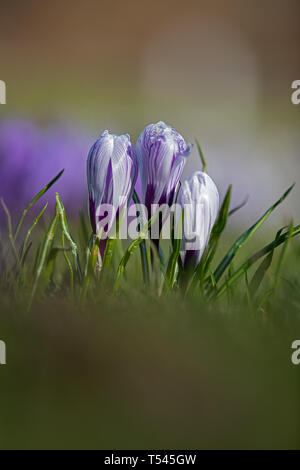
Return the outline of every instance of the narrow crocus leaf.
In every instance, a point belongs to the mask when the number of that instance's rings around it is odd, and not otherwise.
[[[232,189],[232,185],[229,185],[228,189],[226,193],[221,206],[215,223],[212,230],[211,237],[219,237],[225,228],[226,226],[229,213],[229,209],[231,198]]]
[[[232,285],[258,260],[272,251],[278,246],[283,243],[288,239],[286,238],[292,238],[300,233],[300,224],[299,226],[294,227],[292,233],[287,232],[283,234],[260,250],[255,253],[242,264],[223,285],[218,289],[216,293],[217,297],[223,295],[227,288]]]
[[[113,253],[114,248],[116,240],[115,238],[108,238],[106,244],[106,246],[103,261],[102,271],[104,271],[108,269],[111,264]]]
[[[36,293],[41,276],[46,266],[48,257],[51,247],[55,234],[59,218],[59,214],[56,212],[55,216],[52,221],[49,227],[45,237],[41,251],[40,258],[37,265],[33,287],[31,293],[28,309],[30,309]]]
[[[116,279],[114,287],[114,291],[118,289],[119,283],[124,273],[125,268],[130,258],[136,249],[142,242],[145,239],[152,224],[156,219],[158,214],[156,212],[144,226],[140,233],[139,237],[132,242],[127,249],[118,267]]]
[[[285,241],[277,264],[275,275],[274,290],[274,294],[277,291],[280,277],[280,274],[282,270],[284,260],[287,250],[290,241],[293,233],[293,220],[292,220],[289,226],[289,230]]]
[[[23,245],[21,253],[21,261],[23,264],[25,254],[27,247],[28,241],[33,230],[37,224],[39,220],[44,213],[48,205],[48,203],[46,203],[46,204],[39,213],[35,219],[33,223],[28,230]]]
[[[176,281],[176,277],[178,261],[180,254],[181,245],[182,237],[182,228],[184,221],[184,208],[183,210],[179,222],[176,229],[176,236],[174,239],[173,250],[169,259],[166,273],[165,278],[165,285],[167,290],[172,289]]]
[[[63,251],[63,252],[66,263],[69,271],[70,277],[70,290],[72,294],[74,290],[74,275],[72,265],[67,254],[66,250]],[[63,249],[65,246],[65,235],[63,231],[62,232],[62,243]]]
[[[66,215],[65,209],[63,204],[58,193],[56,193],[56,208],[59,215],[59,219],[61,227],[62,230],[65,236],[71,247],[71,249],[73,256],[76,269],[80,282],[82,278],[82,275],[78,253],[77,245],[74,240],[70,233],[70,232],[67,220]]]
[[[21,228],[24,219],[27,213],[32,206],[50,189],[53,185],[62,175],[64,171],[64,169],[63,169],[39,192],[36,195],[28,204],[25,209],[24,209],[22,214],[17,225],[14,237],[16,239]]]
[[[20,262],[19,255],[16,248],[12,228],[12,223],[11,216],[9,210],[4,201],[2,197],[1,200],[1,204],[3,208],[7,218],[7,222],[8,236],[12,249],[14,255],[16,259],[17,265]]]
[[[255,223],[238,238],[229,250],[218,266],[214,272],[214,277],[217,284],[218,282],[224,272],[230,264],[233,258],[234,258],[238,251],[248,240],[267,219],[277,206],[283,202],[283,201],[288,195],[294,186],[294,183],[264,214],[260,217],[256,223]]]
[[[141,260],[142,269],[144,282],[146,286],[149,286],[150,282],[149,266],[148,261],[147,252],[146,241],[143,239],[139,245]],[[135,190],[134,189],[132,198],[135,204],[139,205],[140,201],[138,196]]]
[[[201,265],[199,268],[199,272],[195,275],[200,279],[199,274],[200,272],[204,277],[208,272],[217,250],[220,237],[226,226],[229,214],[229,209],[231,198],[232,189],[232,185],[230,185],[226,193],[220,209],[218,215],[217,219],[213,227],[210,238],[207,253],[203,268]]]
[[[202,164],[202,172],[206,173],[207,169],[207,163],[203,153],[202,149],[198,140],[199,139],[195,139],[196,144],[197,148]]]
[[[84,273],[84,278],[81,291],[80,298],[82,303],[86,299],[87,293],[92,277],[94,276],[97,263],[99,256],[100,256],[99,249],[101,239],[103,230],[103,227],[101,227],[97,235],[92,234],[89,241],[86,252],[86,263]]]
[[[276,244],[277,243],[275,243],[273,248],[269,253],[263,260],[257,269],[252,278],[249,287],[250,292],[252,297],[254,297],[257,291],[260,286],[267,271],[270,267],[272,262],[274,251]],[[277,232],[275,239],[275,242],[277,241],[280,236],[283,230],[283,228]]]

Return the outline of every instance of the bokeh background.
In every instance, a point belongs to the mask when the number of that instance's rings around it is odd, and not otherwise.
[[[291,104],[291,83],[300,77],[300,0],[97,0],[0,1],[0,78],[7,84],[7,105],[0,105],[0,192],[15,218],[35,193],[64,167],[65,174],[41,202],[52,201],[55,189],[61,194],[69,216],[78,221],[78,210],[86,207],[86,187],[85,164],[89,148],[104,128],[116,133],[129,133],[134,143],[146,124],[160,120],[172,125],[189,141],[199,138],[208,162],[208,170],[223,195],[229,184],[233,183],[233,204],[238,204],[249,194],[248,204],[230,219],[230,227],[220,249],[220,256],[232,242],[235,230],[241,233],[295,181],[297,187],[266,225],[262,235],[268,242],[293,214],[296,225],[300,220],[299,143],[300,106]],[[138,271],[133,266],[128,277],[137,288],[114,295],[101,285],[84,310],[79,312],[66,294],[49,295],[28,314],[22,301],[14,303],[4,281],[0,286],[0,338],[7,342],[7,365],[0,367],[0,447],[5,448],[237,448],[299,448],[300,437],[299,415],[300,368],[291,364],[291,344],[299,335],[299,247],[295,240],[285,267],[282,297],[274,298],[273,313],[249,314],[241,288],[241,302],[234,306],[224,300],[219,306],[202,304],[198,299],[183,299],[180,295],[158,298],[150,291],[141,291],[135,280]],[[184,177],[201,165],[195,148],[185,168]],[[1,236],[7,231],[2,209],[0,215]],[[37,228],[34,248],[41,239]],[[255,250],[262,246],[254,236]],[[26,227],[33,222],[28,213]]]
[[[250,196],[247,208],[232,219],[234,224],[254,218],[276,199],[291,183],[297,182],[299,173],[299,136],[300,108],[291,103],[291,82],[300,78],[300,4],[298,0],[195,0],[177,1],[113,0],[59,1],[43,2],[29,0],[25,2],[1,2],[0,56],[1,64],[1,79],[7,83],[7,105],[0,106],[0,191],[11,210],[22,207],[33,194],[62,168],[66,168],[64,177],[56,188],[62,195],[68,208],[85,206],[85,160],[90,144],[106,127],[116,133],[129,133],[134,141],[147,123],[163,120],[174,126],[188,141],[198,137],[208,161],[208,169],[223,194],[229,184],[233,183],[233,202],[240,203],[246,195]],[[300,189],[298,185],[289,199],[273,219],[274,223],[293,215],[300,216],[298,204]],[[186,167],[184,177],[199,166],[199,158],[195,149]],[[44,198],[52,199],[53,192]]]

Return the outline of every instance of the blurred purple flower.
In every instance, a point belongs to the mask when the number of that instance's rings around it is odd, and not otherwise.
[[[94,144],[90,150],[87,162],[87,177],[89,197],[89,211],[91,223],[94,234],[98,233],[102,221],[104,230],[110,229],[115,219],[130,200],[137,179],[138,169],[135,149],[130,140],[129,135],[116,136],[104,131],[100,137]],[[112,206],[116,214],[111,213],[106,216],[102,210],[105,204]],[[102,240],[100,247],[101,254],[103,257],[106,240]],[[104,225],[104,219],[107,221]]]
[[[191,151],[191,145],[187,145],[182,136],[171,127],[161,121],[155,124],[151,124],[146,127],[139,137],[137,143],[137,154],[141,178],[142,190],[142,198],[150,215],[151,204],[166,204],[171,205],[173,202],[175,191],[187,157]]]
[[[184,181],[179,191],[177,202],[184,210],[184,230],[181,249],[181,257],[184,265],[191,265],[195,268],[199,263],[201,258],[209,240],[210,234],[218,213],[219,207],[219,194],[215,184],[211,178],[205,173],[198,171],[193,174],[188,180]]]
[[[66,125],[53,125],[45,127],[39,127],[29,121],[22,119],[11,119],[0,122],[0,194],[4,199],[10,210],[13,217],[17,217],[34,195],[58,173],[61,169],[65,168],[64,174],[53,187],[43,197],[38,204],[38,208],[47,201],[53,206],[55,202],[54,191],[59,193],[68,211],[74,214],[79,209],[84,206],[86,198],[85,177],[85,156],[89,148],[90,136],[85,132]]]

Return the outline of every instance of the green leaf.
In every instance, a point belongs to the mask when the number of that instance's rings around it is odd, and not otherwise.
[[[17,225],[14,237],[16,239],[20,230],[21,227],[24,219],[27,213],[32,206],[50,189],[56,181],[60,178],[64,171],[64,169],[63,169],[38,193],[36,195],[29,203],[23,211],[23,212],[21,216]]]
[[[66,250],[63,251],[63,252],[66,263],[69,271],[70,277],[70,290],[72,294],[74,290],[74,277],[72,265],[66,252]],[[62,233],[62,242],[63,248],[65,245],[65,236],[63,231]]]
[[[40,258],[38,263],[34,282],[30,298],[28,309],[30,309],[35,296],[40,279],[47,262],[48,257],[55,234],[59,218],[59,214],[57,212],[51,223],[46,234],[42,248]]]
[[[273,248],[270,252],[263,260],[256,271],[252,278],[251,282],[249,286],[251,296],[254,296],[262,282],[264,277],[272,262],[275,247],[275,243]],[[275,239],[275,242],[279,238],[282,232],[283,228],[277,232]]]
[[[111,264],[112,257],[115,244],[116,240],[115,238],[108,238],[106,244],[103,260],[103,263],[102,270],[107,270]]]
[[[281,197],[278,201],[277,201],[260,217],[256,223],[255,223],[238,238],[229,250],[218,266],[214,272],[214,277],[217,284],[222,275],[233,259],[238,251],[248,240],[266,220],[279,204],[283,202],[283,201],[288,195],[294,186],[294,183]]]
[[[202,149],[198,140],[199,139],[195,139],[196,144],[198,151],[202,164],[202,172],[206,173],[207,167],[207,163],[203,153]]]
[[[226,226],[229,212],[229,208],[231,199],[232,189],[232,185],[229,185],[228,189],[223,200],[223,202],[219,211],[217,219],[213,227],[212,232],[212,236],[215,237],[219,237],[223,231]]]
[[[244,273],[246,271],[258,260],[272,251],[278,246],[283,243],[288,239],[286,238],[292,238],[300,233],[300,224],[293,229],[291,234],[288,232],[282,234],[273,241],[260,250],[255,253],[242,264],[233,274],[217,291],[217,297],[219,297],[225,292],[227,288],[235,283]]]
[[[196,277],[200,279],[199,275],[202,274],[205,276],[209,269],[213,260],[217,250],[220,237],[225,228],[227,224],[230,202],[231,201],[232,185],[230,185],[225,195],[223,202],[219,211],[218,216],[213,228],[206,253],[204,266],[199,266],[199,272],[197,272]]]
[[[8,236],[12,249],[12,250],[17,262],[18,265],[20,262],[19,256],[15,245],[15,242],[12,230],[12,225],[11,216],[9,211],[3,199],[1,197],[1,204],[5,212],[7,219]]]
[[[59,217],[61,228],[65,236],[71,247],[72,255],[73,255],[75,267],[78,274],[79,279],[80,283],[82,279],[82,274],[78,252],[77,245],[74,240],[70,233],[70,232],[67,220],[66,215],[65,209],[61,200],[58,193],[56,193],[56,208],[59,215]]]
[[[144,282],[146,286],[150,286],[150,279],[149,268],[147,252],[146,241],[143,239],[139,245],[141,260],[142,269]],[[132,197],[135,204],[140,204],[140,201],[138,196],[135,190],[133,191],[133,195]]]
[[[144,226],[142,230],[140,232],[140,236],[130,244],[125,253],[118,267],[116,279],[114,287],[114,290],[117,290],[120,280],[122,277],[124,273],[125,268],[130,258],[136,249],[142,242],[145,239],[152,224],[158,216],[158,212],[154,214]]]
[[[289,230],[286,239],[282,248],[280,256],[277,265],[275,274],[274,293],[275,294],[278,288],[279,281],[280,277],[280,274],[282,270],[284,260],[287,250],[290,241],[293,233],[293,220],[292,220],[289,226]]]
[[[84,274],[84,279],[81,292],[81,302],[85,300],[90,282],[95,272],[96,267],[99,254],[99,248],[102,235],[103,231],[103,227],[101,227],[97,235],[92,234],[90,238],[86,253],[86,264]]]
[[[177,231],[177,235],[174,239],[173,246],[173,250],[169,259],[165,279],[165,286],[167,290],[172,289],[176,281],[177,266],[178,260],[180,253],[181,244],[182,240],[181,232],[184,219],[184,209],[182,212],[181,218],[178,224]]]
[[[21,255],[21,264],[24,260],[24,258],[27,246],[28,241],[33,230],[37,224],[41,216],[42,216],[46,209],[48,205],[48,203],[46,203],[46,204],[40,212],[35,219],[33,223],[28,230],[27,233],[26,237],[23,244]]]

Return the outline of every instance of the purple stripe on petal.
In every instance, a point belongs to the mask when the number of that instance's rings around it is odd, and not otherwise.
[[[171,127],[162,122],[155,124],[151,124],[144,129],[137,142],[137,156],[141,176],[143,200],[148,209],[152,204],[163,203],[170,204],[173,199],[175,190],[182,172],[187,157],[191,151],[191,145],[187,145],[182,136]]]

